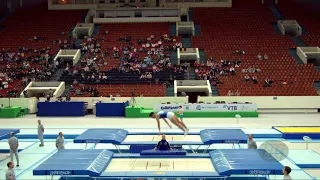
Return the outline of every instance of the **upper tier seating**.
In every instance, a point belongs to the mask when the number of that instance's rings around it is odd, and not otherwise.
[[[83,10],[48,10],[46,6],[33,6],[35,7],[22,8],[15,10],[2,24],[6,28],[0,32],[0,48],[12,49],[10,50],[15,51],[20,47],[23,47],[31,49],[37,49],[44,48],[49,46],[56,51],[60,48],[58,44],[53,45],[52,42],[59,39],[63,41],[67,36],[67,35],[78,22],[81,22],[81,18],[87,13]],[[45,40],[36,41],[28,40],[34,36],[41,36],[45,38]],[[65,37],[60,35],[61,31],[65,33]]]
[[[172,37],[172,41],[165,40],[167,39],[162,37],[169,34],[169,23],[111,23],[109,24],[101,24],[98,36],[95,37],[93,41],[89,39],[83,41],[83,45],[100,44],[101,53],[92,54],[89,50],[85,53],[85,57],[82,61],[82,69],[87,65],[87,60],[95,58],[94,62],[98,64],[99,68],[99,73],[95,73],[95,77],[100,73],[104,73],[108,77],[108,81],[90,82],[81,79],[81,71],[74,76],[68,76],[69,73],[65,73],[60,79],[70,84],[75,78],[81,83],[89,84],[87,83],[99,84],[98,92],[103,87],[110,87],[102,84],[119,84],[123,83],[128,84],[132,84],[155,83],[155,79],[157,79],[159,84],[169,81],[170,77],[177,79],[184,79],[184,73],[180,71],[174,72],[174,67],[168,68],[164,68],[156,64],[160,60],[164,58],[152,53],[151,58],[153,62],[160,70],[160,72],[152,72],[152,66],[146,65],[148,66],[144,70],[140,69],[141,74],[136,74],[128,71],[135,71],[135,65],[144,61],[144,58],[148,56],[148,50],[157,49],[163,46],[162,54],[166,57],[170,57],[171,50],[175,43],[180,41],[180,37]],[[150,96],[154,95],[159,96],[165,96],[165,86],[159,86],[161,93],[142,93],[146,96]],[[140,75],[145,71],[152,73],[152,79],[140,79]],[[133,92],[130,88],[122,90],[122,96]],[[118,53],[120,57],[113,58],[114,48],[118,48]],[[159,44],[152,48],[143,46],[149,43]],[[129,54],[133,52],[138,56],[134,59],[129,59]],[[126,38],[130,36],[131,37],[130,41],[119,40],[121,38]],[[130,47],[130,49],[124,55],[124,47]],[[119,73],[117,69],[121,69],[123,67],[126,72]],[[88,72],[84,74],[85,77],[90,76],[93,72]],[[147,43],[142,42],[139,45],[138,40],[147,40]],[[101,55],[107,51],[108,51],[108,55],[103,56]],[[107,65],[103,64],[106,60]],[[161,40],[161,44],[157,43]],[[127,62],[127,66],[123,64]],[[143,49],[145,51],[139,51]]]
[[[222,83],[217,85],[220,95],[227,95],[229,90],[234,92],[239,90],[242,96],[252,96],[256,95],[260,96],[313,95],[317,95],[316,89],[312,85],[314,81],[320,79],[320,75],[312,65],[298,65],[291,55],[288,53],[288,49],[296,46],[287,36],[277,35],[270,24],[272,22],[276,22],[276,18],[273,15],[268,6],[263,6],[260,4],[251,3],[249,7],[244,7],[238,6],[231,8],[199,8],[193,9],[194,19],[195,23],[201,25],[201,36],[193,37],[192,42],[193,47],[197,47],[204,49],[207,57],[213,56],[216,62],[220,62],[221,59],[228,60],[236,60],[240,59],[242,62],[239,68],[235,68],[236,76],[222,76],[219,78]],[[248,73],[250,77],[256,76],[258,80],[258,84],[249,83],[243,80],[246,73],[242,73],[241,70],[251,67],[262,69],[260,73]],[[275,83],[274,87],[265,88],[263,85],[265,78],[272,79]],[[269,60],[258,60],[257,56],[259,53],[263,55],[266,54],[269,56]],[[234,50],[245,50],[245,55],[233,55]],[[279,80],[289,83],[286,85],[275,85]]]
[[[320,16],[320,2],[318,1],[299,1],[301,2],[294,0],[287,0],[285,1],[279,1],[282,2],[277,5],[277,6],[280,11],[285,18],[289,20],[293,19],[298,21],[297,22],[306,30],[307,33],[301,36],[305,43],[309,46],[320,46],[320,20],[319,22]]]
[[[74,86],[74,90],[86,88],[85,89],[90,87],[94,88],[99,92],[98,96],[108,97],[111,95],[115,98],[118,94],[122,97],[131,97],[133,92],[136,96],[141,96],[158,97],[165,96],[166,92],[166,88],[164,84],[159,85],[153,84],[111,84],[105,85],[95,84],[91,84],[93,85]],[[74,91],[71,94],[71,96],[80,97],[78,96],[88,97],[93,95],[89,92],[85,91],[84,90],[83,95],[76,95]]]
[[[3,54],[2,50],[8,51],[9,50],[14,53],[12,62],[4,60],[0,62],[1,67],[0,72],[12,76],[8,88],[1,90],[0,95],[7,96],[8,90],[13,89],[17,90],[19,94],[23,88],[20,78],[16,78],[17,70],[21,74],[25,74],[21,77],[26,77],[29,79],[34,79],[28,73],[34,67],[36,72],[38,68],[40,71],[49,64],[48,61],[39,63],[40,62],[33,59],[44,57],[46,53],[34,53],[35,49],[39,51],[44,48],[50,47],[49,55],[53,56],[55,52],[60,49],[59,44],[54,44],[51,42],[58,40],[64,41],[68,36],[68,34],[72,29],[86,14],[86,10],[75,10],[49,11],[46,6],[37,6],[17,9],[8,16],[0,25],[5,27],[0,33],[0,49],[2,54],[0,56],[3,59]],[[30,66],[26,68],[22,71],[21,69],[23,61],[27,61]],[[41,37],[45,40],[32,40],[33,36]],[[21,49],[18,52],[18,48],[22,48],[29,49],[22,53]],[[2,78],[1,82],[6,81],[6,78]],[[61,34],[63,31],[64,35]]]
[[[113,58],[112,53],[113,55],[113,48],[116,47],[119,49],[120,58],[124,57],[122,54],[122,47],[128,46],[128,43],[118,40],[119,38],[123,38],[131,36],[131,43],[132,43],[131,47],[138,49],[142,48],[142,45],[138,45],[138,40],[150,38],[149,37],[154,34],[154,39],[150,42],[157,43],[161,39],[164,34],[169,34],[170,29],[169,28],[169,23],[112,23],[108,24],[101,24],[98,36],[97,35],[98,42],[101,46],[102,51],[105,52],[109,47],[109,55],[103,58],[108,62],[108,66],[101,66],[99,70],[104,71],[110,70],[115,67],[118,67],[120,63],[120,59],[118,58]],[[148,53],[138,52],[136,53],[139,54],[139,59],[143,59]],[[167,43],[163,41],[162,42],[165,47],[167,45],[172,47],[173,43]],[[180,41],[179,37],[173,37],[178,41]],[[105,37],[106,41],[100,41]],[[104,32],[108,31],[107,36]],[[99,54],[98,57],[102,57]],[[153,55],[153,58],[157,56]]]

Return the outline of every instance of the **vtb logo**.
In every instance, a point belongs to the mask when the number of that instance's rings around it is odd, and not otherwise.
[[[237,106],[227,106],[228,110],[233,111],[237,111]]]

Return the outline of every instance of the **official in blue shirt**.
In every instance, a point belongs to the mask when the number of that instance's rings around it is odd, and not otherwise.
[[[166,137],[164,133],[162,136],[162,140],[158,142],[157,146],[153,149],[155,150],[166,151],[171,149],[170,146],[170,144],[166,141]]]

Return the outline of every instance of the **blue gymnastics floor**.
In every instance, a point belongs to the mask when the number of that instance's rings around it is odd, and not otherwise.
[[[86,121],[82,119],[82,126],[75,126],[77,120],[70,118],[72,123],[70,123],[64,126],[62,121],[66,121],[66,119],[48,118],[42,118],[45,126],[45,134],[50,137],[45,139],[45,147],[39,147],[39,143],[36,137],[36,120],[39,118],[30,118],[26,117],[18,121],[10,119],[11,123],[3,123],[3,126],[10,128],[14,128],[13,125],[21,124],[19,137],[21,153],[19,153],[20,161],[20,167],[15,170],[18,179],[28,180],[32,179],[36,180],[41,179],[46,179],[46,177],[40,176],[33,176],[33,169],[50,157],[56,152],[55,146],[55,139],[60,131],[64,132],[65,135],[76,135],[80,134],[86,130],[86,128],[92,128],[101,127],[101,123],[105,120],[102,118],[91,118]],[[309,159],[315,159],[316,155],[310,151],[305,151],[305,145],[302,140],[286,140],[282,139],[278,132],[271,129],[271,127],[279,124],[266,124],[269,119],[267,117],[263,117],[257,122],[253,122],[250,127],[242,130],[247,134],[254,134],[256,140],[258,145],[259,146],[266,141],[271,140],[280,140],[285,142],[288,146],[290,150],[288,157],[281,161],[280,161],[282,165],[289,165],[293,169],[291,176],[295,179],[311,180],[313,175],[319,179],[320,168],[304,169],[296,165],[296,163],[307,164],[313,162]],[[156,133],[154,121],[146,122],[142,120],[131,127],[128,125],[132,123],[132,119],[126,120],[121,119],[121,121],[116,121],[114,127],[107,122],[106,126],[114,128],[120,127],[129,130],[129,132],[147,132]],[[209,127],[212,128],[219,128],[231,127],[230,123],[226,122],[222,125],[215,125],[215,122],[208,120],[199,120],[193,119],[199,124],[191,123],[191,119],[185,119],[190,129],[190,132],[198,132]],[[4,173],[6,169],[6,164],[8,161],[7,153],[1,151],[8,149],[7,139],[3,139],[0,143],[0,177],[4,177]],[[116,150],[115,146],[108,144],[88,144],[87,149],[105,149]],[[65,144],[66,149],[82,149],[86,146],[83,144],[74,144],[71,139],[65,138],[66,146]],[[210,150],[219,149],[231,149],[232,147],[228,144],[213,144],[210,148]],[[318,153],[320,152],[320,145],[319,141],[312,141],[314,142],[309,144],[309,148]],[[227,179],[241,180],[242,179],[250,180],[254,176],[244,176],[234,175]],[[281,117],[282,124],[295,125],[292,121],[295,117],[290,117],[285,123]],[[162,130],[166,133],[170,132],[181,133],[178,129],[169,129],[165,128]],[[269,179],[283,179],[283,176],[277,176],[271,175]],[[301,160],[296,156],[301,156],[302,153],[305,158]],[[242,145],[235,148],[246,148],[246,145]],[[53,179],[60,179],[60,176],[54,176]],[[190,149],[189,146],[182,146],[186,149]],[[276,122],[277,119],[272,119],[272,123]],[[125,146],[121,146],[122,149],[129,148]],[[266,120],[261,123],[261,119]],[[198,146],[192,146],[192,148],[196,148]],[[250,119],[247,121],[254,121]],[[62,126],[65,128],[58,128]],[[145,128],[138,128],[143,126]],[[57,121],[56,123],[52,121]],[[47,178],[52,178],[48,176]],[[72,180],[72,178],[67,179]]]
[[[36,176],[36,177],[32,175],[32,170],[48,158],[53,155],[56,151],[54,147],[55,141],[45,140],[45,147],[39,148],[37,140],[33,139],[28,142],[21,142],[21,146],[23,150],[19,153],[20,161],[20,167],[16,169],[16,172],[18,179],[43,179],[46,177]],[[302,150],[297,151],[291,150],[294,152],[287,158],[281,161],[281,164],[290,166],[293,170],[292,175],[297,178],[302,179],[312,179],[311,176],[297,166],[291,159],[298,159],[292,157],[300,157],[299,153],[305,152],[304,157],[308,157],[308,151]],[[95,147],[94,144],[89,144],[88,147],[90,149],[104,149],[109,148],[115,149],[115,147],[111,145],[105,144],[99,144]],[[85,145],[79,144],[75,144],[69,140],[66,144],[66,149],[83,149]],[[224,144],[215,144],[209,149],[231,149],[231,146]],[[0,162],[0,167],[2,170],[6,169],[6,165],[7,159]],[[7,146],[7,142],[2,141],[0,144],[0,148],[3,149]],[[275,176],[271,175],[269,179],[281,179],[281,176]],[[4,171],[0,171],[0,177],[4,177]],[[258,146],[263,143],[264,142],[258,142]],[[59,177],[54,177],[54,179],[59,179]],[[247,178],[250,176],[246,176]],[[310,159],[306,158],[304,159]]]

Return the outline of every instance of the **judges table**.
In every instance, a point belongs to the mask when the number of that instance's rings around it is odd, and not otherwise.
[[[21,107],[17,106],[14,106],[10,107],[0,108],[0,117],[3,118],[11,118],[18,117],[20,113],[21,109]]]
[[[83,102],[39,102],[37,106],[38,107],[37,116],[85,116],[85,103]]]

